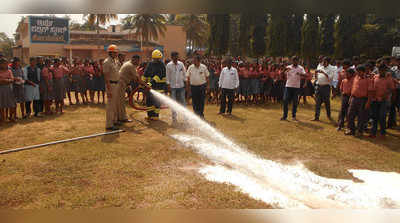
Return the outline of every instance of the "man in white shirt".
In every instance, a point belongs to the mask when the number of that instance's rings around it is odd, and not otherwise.
[[[206,92],[206,88],[208,88],[209,80],[209,73],[208,69],[204,64],[200,63],[201,59],[200,55],[196,55],[194,59],[194,64],[190,65],[187,71],[186,75],[188,79],[187,82],[187,86],[189,86],[192,94],[192,103],[194,112],[202,118],[204,119],[204,108]]]
[[[292,59],[292,65],[287,66],[285,72],[287,76],[287,80],[283,98],[283,116],[280,120],[287,120],[288,112],[288,105],[291,101],[293,102],[292,107],[292,119],[297,122],[296,116],[298,101],[298,97],[300,86],[301,77],[302,77],[306,78],[307,76],[305,71],[303,67],[299,65],[298,64],[299,60],[297,56],[293,56]]]
[[[179,56],[178,52],[173,52],[172,51],[171,56],[172,61],[167,64],[166,69],[166,82],[168,86],[168,88],[171,93],[171,97],[176,101],[182,105],[184,106],[186,105],[185,98],[185,84],[184,84],[186,80],[186,69],[184,65],[181,61],[177,61]],[[172,110],[172,122],[175,123],[177,122],[177,116],[176,111]]]
[[[233,59],[229,58],[226,60],[227,66],[222,69],[219,80],[219,86],[222,90],[221,99],[221,103],[220,110],[219,114],[224,114],[226,110],[226,98],[228,98],[228,108],[227,112],[229,116],[230,114],[231,116],[234,99],[235,90],[239,87],[239,78],[238,73],[236,68],[232,67],[232,60]]]
[[[316,79],[317,83],[316,94],[316,102],[315,115],[314,119],[311,120],[314,121],[319,121],[321,105],[324,103],[326,108],[327,116],[330,120],[331,118],[330,99],[331,92],[331,88],[330,88],[332,80],[336,71],[336,69],[331,65],[330,64],[330,58],[325,56],[322,66],[318,66],[316,72]]]

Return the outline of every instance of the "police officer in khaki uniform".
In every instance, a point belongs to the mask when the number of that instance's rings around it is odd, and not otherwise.
[[[107,50],[108,51],[109,57],[104,60],[103,65],[103,69],[106,88],[107,97],[106,112],[106,131],[114,131],[119,129],[115,126],[121,124],[117,120],[118,116],[119,96],[118,86],[119,80],[119,71],[120,67],[119,62],[117,57],[118,55],[118,47],[115,45],[110,45]]]
[[[118,117],[118,121],[124,123],[128,122],[132,122],[132,120],[129,120],[126,112],[125,103],[125,94],[127,87],[130,83],[132,81],[134,81],[143,86],[148,87],[147,84],[140,79],[136,71],[137,68],[140,62],[140,56],[138,55],[133,55],[131,59],[123,64],[119,72],[120,78],[119,85],[118,83],[119,92],[119,96]]]

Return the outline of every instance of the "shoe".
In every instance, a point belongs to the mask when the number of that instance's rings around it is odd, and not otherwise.
[[[111,127],[106,128],[106,131],[116,131],[120,129],[118,128],[113,126]]]
[[[121,122],[117,122],[113,124],[116,126],[121,126],[123,124]]]
[[[360,138],[364,136],[364,134],[360,132],[357,132],[355,135],[355,136]]]
[[[337,131],[341,131],[342,129],[342,127],[338,127],[337,130]]]
[[[128,123],[133,122],[133,121],[129,119],[124,119],[126,120],[119,120],[119,122],[124,123]]]
[[[287,121],[287,118],[282,117],[280,120],[283,121]]]
[[[218,115],[224,115],[226,113],[219,112]]]
[[[350,131],[347,131],[343,134],[347,135],[351,135],[354,136],[355,134],[353,131],[349,130]]]
[[[319,118],[315,118],[310,121],[320,122],[318,121],[320,121]]]
[[[294,118],[293,116],[292,121],[298,121],[295,116]]]
[[[44,117],[44,116],[40,114],[36,114],[33,116],[40,118]]]
[[[367,137],[370,138],[376,138],[376,135],[373,135],[371,134]]]

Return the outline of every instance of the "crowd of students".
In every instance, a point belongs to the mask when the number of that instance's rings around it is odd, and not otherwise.
[[[368,60],[362,57],[354,57],[350,60],[331,60],[320,55],[318,69],[312,70],[301,61],[297,62],[305,72],[299,77],[300,85],[295,95],[287,91],[289,66],[293,61],[286,58],[263,58],[254,63],[238,57],[232,59],[229,65],[237,71],[239,82],[238,87],[234,89],[234,103],[239,103],[247,106],[268,103],[282,103],[287,111],[288,102],[293,102],[294,120],[298,102],[302,99],[307,104],[307,97],[313,97],[316,102],[316,115],[314,121],[319,121],[319,112],[321,104],[325,103],[328,118],[332,119],[330,113],[330,100],[337,96],[342,95],[342,105],[338,121],[338,130],[344,129],[344,122],[348,122],[348,135],[362,134],[366,128],[368,121],[372,121],[371,137],[376,135],[377,124],[381,124],[381,134],[384,135],[386,127],[395,127],[400,101],[400,58],[386,57],[376,60]],[[10,64],[4,57],[0,59],[0,123],[7,120],[14,121],[18,118],[16,109],[19,105],[22,119],[31,117],[33,104],[33,115],[38,117],[42,115],[63,114],[64,100],[68,100],[69,105],[73,105],[73,95],[76,104],[105,103],[105,86],[102,68],[103,60],[96,61],[75,59],[71,63],[66,59],[30,58],[30,64],[23,68],[19,59],[14,57]],[[226,61],[212,57],[202,58],[202,62],[209,70],[207,97],[207,103],[222,103],[221,98],[225,97],[219,86],[221,71],[227,66]],[[146,65],[146,61],[138,67],[138,75],[143,75]],[[190,59],[182,60],[184,67],[188,67],[194,62]],[[124,55],[120,53],[119,58],[120,64],[125,61]],[[191,91],[186,92],[186,98],[191,98]],[[358,121],[357,129],[354,123],[356,116]],[[165,64],[171,62],[166,59]],[[132,83],[132,87],[138,86]]]
[[[105,88],[104,77],[102,73],[102,60],[97,61],[83,60],[75,59],[71,65],[67,59],[53,59],[38,57],[30,58],[29,65],[22,67],[20,59],[16,57],[9,62],[6,58],[2,57],[0,61],[0,122],[9,121],[14,122],[19,118],[24,119],[32,117],[30,116],[41,117],[44,115],[63,114],[64,101],[67,97],[70,105],[95,103],[95,97],[97,93],[97,103],[105,103]],[[21,116],[17,118],[17,107],[19,107],[21,112]],[[72,102],[73,96],[75,96],[75,103]]]

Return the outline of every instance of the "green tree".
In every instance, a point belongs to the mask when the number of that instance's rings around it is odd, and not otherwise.
[[[2,32],[0,32],[0,52],[7,58],[11,58],[13,55],[12,48],[14,45],[14,41],[13,39],[8,37],[6,33]]]
[[[335,50],[334,54],[336,58],[350,58],[353,54],[353,34],[349,28],[351,24],[351,17],[347,15],[340,15],[338,21],[336,25],[335,34]]]
[[[140,36],[141,41],[141,45],[143,41],[148,41],[152,39],[154,40],[158,40],[159,36],[165,36],[166,26],[166,19],[163,15],[159,14],[136,14],[131,17],[131,22],[135,31],[134,31],[136,35]]]
[[[241,55],[240,50],[239,40],[240,34],[240,14],[233,14],[231,15],[230,24],[230,29],[229,48],[229,53],[233,56],[237,56]]]
[[[324,55],[333,55],[334,51],[334,45],[335,39],[334,41],[335,21],[335,15],[333,14],[327,14],[329,15],[322,16],[321,19],[321,25],[320,32],[321,36],[320,49],[320,53]]]
[[[252,39],[252,51],[254,55],[258,58],[264,55],[266,50],[266,42],[265,38],[266,34],[267,16],[263,14],[256,14],[258,15],[254,15],[254,20],[253,18],[254,25]]]
[[[286,56],[288,52],[288,15],[286,14],[271,14],[270,19],[267,30],[268,42],[267,44],[268,48],[268,54],[275,57],[280,56]]]
[[[305,21],[302,28],[302,37],[301,50],[303,58],[307,61],[308,66],[313,66],[318,55],[319,47],[319,23],[318,18],[316,15],[312,14],[307,14],[306,17]]]
[[[189,47],[191,52],[193,51],[195,47],[199,47],[204,46],[207,38],[208,32],[208,26],[205,15],[187,14],[178,14],[175,18],[175,23],[178,24],[183,25],[184,31],[186,32],[188,44]]]
[[[240,54],[243,55],[249,55],[250,51],[250,45],[251,33],[250,35],[251,28],[251,21],[252,15],[249,13],[242,13],[240,17],[240,24],[239,28],[240,32],[239,39],[239,46]]]
[[[100,25],[105,25],[111,21],[114,20],[118,19],[118,15],[116,14],[84,14],[84,17],[86,17],[88,24],[93,26],[100,27]],[[97,29],[98,32],[101,29]]]
[[[288,21],[289,21],[288,38],[288,54],[291,55],[300,55],[301,45],[302,36],[301,32],[303,24],[304,16],[304,14],[298,13],[299,14],[294,14],[290,15]]]
[[[220,55],[225,55],[228,51],[229,44],[230,20],[230,15],[228,14],[208,14],[207,16],[207,20],[210,25],[209,46],[209,51],[208,53],[217,55],[222,56]]]

